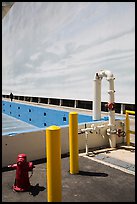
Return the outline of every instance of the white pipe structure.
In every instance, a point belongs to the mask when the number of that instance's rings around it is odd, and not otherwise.
[[[97,130],[96,129],[96,128],[100,128],[100,129],[106,126],[103,124],[104,125],[99,125],[95,127],[94,124],[90,127],[88,129],[87,127],[82,129],[81,130],[82,133],[85,133],[86,145],[86,155],[88,156],[89,155],[88,148],[88,136],[89,132],[92,133]]]
[[[86,154],[88,157],[88,131],[85,131],[86,141]]]
[[[89,128],[81,129],[81,132],[85,132],[86,146],[86,155],[88,156],[89,155],[88,150],[88,133],[89,131],[93,131],[94,129],[94,127]]]
[[[114,79],[115,79],[112,73],[108,70],[102,70],[98,72],[97,71],[94,77],[94,90],[93,107],[93,120],[100,120],[101,118],[101,81],[103,77],[106,77],[109,83],[109,87],[108,94],[109,94],[108,105],[107,105],[109,112],[109,125],[108,123],[109,129],[107,130],[107,134],[110,135],[110,145],[111,147],[116,145],[116,137],[114,138],[114,134],[116,133],[115,126],[115,118],[114,101],[114,91],[115,93],[114,86]],[[112,139],[112,135],[113,137],[114,139]]]

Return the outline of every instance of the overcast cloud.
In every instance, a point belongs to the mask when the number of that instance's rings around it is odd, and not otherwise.
[[[135,2],[16,2],[6,16],[2,19],[2,90],[3,94],[8,94],[12,91],[16,95],[28,95],[32,96],[66,98],[88,100],[93,100],[93,80],[95,72],[104,69],[110,70],[115,75],[115,101],[120,102],[135,103]],[[102,79],[102,101],[108,101],[108,80]]]

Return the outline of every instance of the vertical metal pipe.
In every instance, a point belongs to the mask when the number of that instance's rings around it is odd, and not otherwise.
[[[77,108],[78,104],[78,101],[76,99],[74,103],[74,108]]]
[[[46,129],[46,145],[47,163],[47,194],[48,202],[61,202],[62,198],[62,194],[61,177],[61,157],[60,132],[60,127],[56,126],[51,126]]]
[[[114,103],[115,99],[114,101],[114,91],[115,93],[114,86],[114,79],[113,78],[108,80],[109,82],[109,91],[108,92],[109,96],[108,103]],[[115,110],[109,110],[109,126],[112,126],[112,129],[116,128],[114,127],[115,125]]]
[[[85,135],[86,143],[86,155],[88,156],[89,155],[88,150],[88,131],[85,131]]]
[[[124,104],[121,104],[121,114],[124,114],[125,106]]]
[[[115,130],[115,109],[113,110],[110,109],[108,114],[109,116],[109,125],[108,123],[110,130],[110,134],[109,139],[110,147],[116,147],[116,134],[111,133]],[[114,95],[115,92],[114,87],[114,78],[112,75],[110,78],[109,76],[107,80],[109,81],[109,89],[108,93],[109,95],[108,103],[114,103],[115,100]]]
[[[48,98],[48,104],[50,104],[50,98]]]
[[[96,79],[96,78],[95,76],[93,83],[93,98],[94,96],[93,101],[93,120],[100,120],[101,118],[101,79]]]
[[[95,74],[94,80],[94,84],[93,91],[94,89],[93,108],[93,120],[100,120],[101,118],[101,81],[103,77],[107,77],[106,78],[109,82],[109,92],[108,90],[109,97],[108,104],[114,104],[114,91],[115,93],[114,86],[114,78],[112,73],[108,70],[101,70]],[[115,125],[115,110],[112,106],[112,108],[109,108],[109,125],[108,123],[109,128],[107,132],[110,136],[109,138],[110,142],[110,146],[114,147],[116,146],[116,142]]]
[[[126,142],[128,147],[130,144],[130,137],[129,124],[129,115],[127,110],[126,113]]]
[[[60,99],[59,105],[62,106],[62,99]]]
[[[79,172],[79,168],[78,155],[79,151],[78,144],[78,116],[77,112],[70,112],[69,117],[69,141],[70,157],[70,174],[75,174]]]

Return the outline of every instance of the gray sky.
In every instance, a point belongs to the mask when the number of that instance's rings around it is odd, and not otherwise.
[[[2,19],[2,92],[8,95],[11,91],[17,95],[24,95],[45,97],[93,100],[93,80],[95,72],[104,69],[110,70],[115,75],[115,101],[120,102],[135,103],[135,2],[16,2],[6,16]],[[106,79],[102,79],[102,101],[108,101],[108,83]]]

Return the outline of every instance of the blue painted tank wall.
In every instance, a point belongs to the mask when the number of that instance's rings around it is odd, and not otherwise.
[[[11,116],[28,123],[41,128],[46,127],[53,125],[61,126],[68,125],[69,121],[69,112],[65,111],[55,110],[57,109],[46,108],[38,106],[33,106],[31,105],[14,102],[6,101],[2,101],[2,112],[6,114]],[[78,114],[78,123],[92,122],[92,116],[86,115]]]

